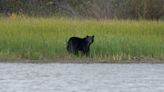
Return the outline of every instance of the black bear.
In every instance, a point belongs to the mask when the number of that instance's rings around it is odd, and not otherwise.
[[[67,45],[67,51],[76,55],[78,55],[78,51],[82,51],[85,55],[89,55],[90,49],[90,45],[93,43],[94,39],[94,34],[93,36],[89,36],[87,35],[86,37],[82,38],[76,37],[72,37],[68,40]]]

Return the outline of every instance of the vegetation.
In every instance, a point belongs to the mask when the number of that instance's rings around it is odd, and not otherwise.
[[[0,0],[0,16],[3,15],[7,15],[9,16],[14,13],[15,14],[21,15],[38,16],[46,16],[44,17],[51,16],[63,16],[70,17],[87,18],[106,19],[140,19],[157,20],[164,19],[164,0]]]
[[[66,43],[70,36],[76,36],[83,37],[87,35],[95,35],[95,41],[91,47],[91,53],[90,58],[97,59],[104,59],[117,60],[132,59],[136,57],[141,57],[164,58],[164,38],[163,40],[164,32],[164,21],[151,21],[139,20],[141,21],[127,20],[98,20],[98,21],[93,19],[87,20],[76,19],[54,18],[32,18],[12,16],[8,18],[0,18],[0,58],[15,59],[58,59],[56,58],[63,59],[72,59],[76,57],[67,53],[66,48]]]

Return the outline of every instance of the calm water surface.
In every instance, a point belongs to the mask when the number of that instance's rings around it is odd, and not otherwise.
[[[30,64],[4,63],[0,63],[0,92],[164,92],[164,64],[52,64]]]

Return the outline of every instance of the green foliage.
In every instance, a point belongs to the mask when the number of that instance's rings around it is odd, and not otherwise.
[[[154,57],[163,58],[164,56],[164,38],[163,40],[164,32],[164,22],[160,21],[156,22],[157,21],[135,21],[127,20],[129,21],[105,20],[98,21],[94,20],[78,20],[66,19],[44,18],[24,18],[8,19],[0,18],[0,57],[2,58],[31,59],[54,59],[58,58],[62,59],[67,58],[75,58],[75,56],[68,54],[66,50],[66,43],[70,36],[74,36],[83,37],[87,35],[95,35],[95,42],[91,46],[91,53],[90,57],[97,59],[108,59],[117,60],[130,59],[134,57],[151,57],[156,58]]]

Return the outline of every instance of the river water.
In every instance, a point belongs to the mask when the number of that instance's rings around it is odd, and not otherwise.
[[[13,63],[0,63],[0,92],[164,92],[164,64],[58,64],[54,63],[46,64],[33,64]]]

